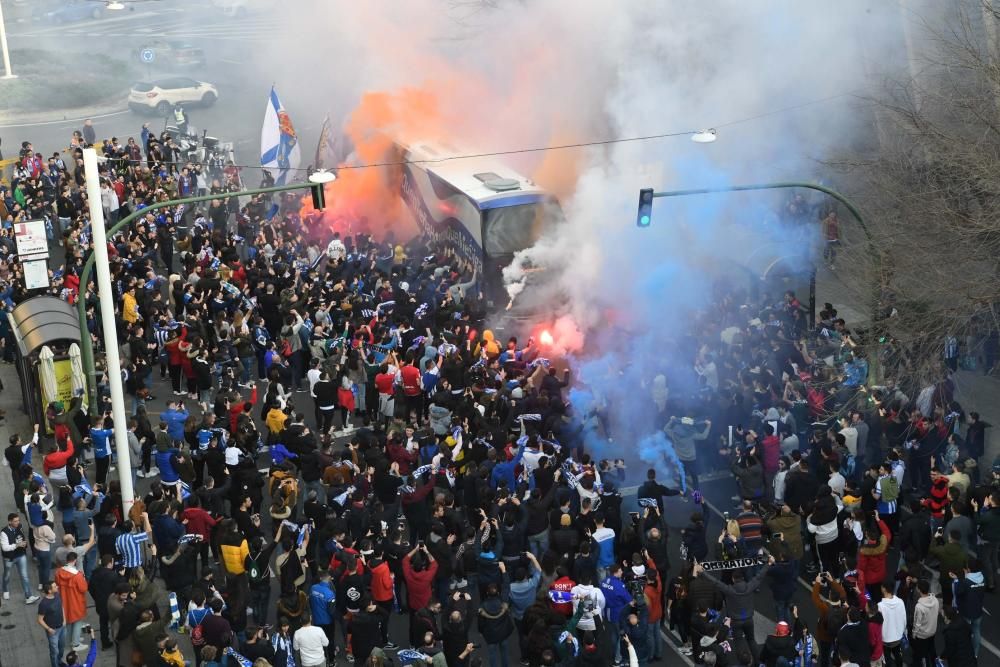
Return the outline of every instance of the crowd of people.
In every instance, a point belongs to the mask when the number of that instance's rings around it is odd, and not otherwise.
[[[83,396],[47,407],[54,438],[12,438],[5,452],[18,509],[1,532],[4,601],[15,571],[48,639],[52,667],[111,654],[118,665],[315,667],[341,661],[380,667],[388,662],[507,667],[516,655],[530,667],[648,664],[667,659],[666,630],[689,659],[705,665],[876,665],[945,660],[948,667],[976,665],[984,599],[994,591],[1000,533],[1000,471],[980,474],[988,424],[956,403],[950,375],[913,396],[869,379],[868,346],[828,304],[813,325],[793,292],[774,302],[721,286],[711,307],[697,314],[635,397],[647,403],[651,428],[667,434],[695,491],[701,474],[723,469],[734,474],[737,507],[718,524],[700,495],[670,481],[667,466],[640,467],[634,452],[587,451],[565,392],[573,380],[536,340],[499,339],[484,325],[488,310],[470,269],[445,244],[420,236],[403,243],[362,233],[334,233],[320,216],[300,217],[300,199],[242,195],[151,211],[108,241],[134,478],[149,489],[130,506],[122,500],[105,376],[90,411]],[[0,190],[5,244],[11,220],[45,218],[66,259],[50,290],[69,301],[85,300],[93,345],[103,347],[95,287],[78,281],[91,242],[79,150],[45,159],[26,143],[11,189]],[[177,162],[171,138],[144,130],[138,138],[80,141],[102,149],[102,205],[109,220],[191,192],[232,195],[242,190],[241,172],[203,173],[201,165]],[[0,263],[5,309],[26,298],[13,266]],[[666,517],[676,502],[692,508],[690,523],[672,536]],[[808,578],[815,614],[806,614],[796,587],[800,574]],[[624,482],[637,482],[638,513],[623,512]],[[777,618],[773,635],[756,636],[755,610]],[[82,641],[90,601],[100,622],[90,646]],[[770,592],[773,608],[758,608],[761,591]],[[30,583],[29,560],[37,569],[37,590]],[[151,413],[156,392],[167,407]]]

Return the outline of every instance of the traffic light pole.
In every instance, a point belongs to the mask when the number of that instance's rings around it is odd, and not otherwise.
[[[139,218],[155,210],[175,206],[236,197],[285,192],[310,188],[313,192],[314,204],[319,203],[318,209],[322,209],[323,199],[322,184],[312,183],[297,183],[288,185],[246,190],[236,192],[190,197],[153,203],[128,215],[107,230],[106,236],[110,238]],[[96,369],[93,344],[87,323],[85,294],[95,262],[95,254],[92,250],[84,264],[79,281],[81,291],[77,303],[78,319],[81,332],[81,360],[87,380],[89,401],[88,405],[92,414],[97,414],[97,402]]]
[[[782,182],[670,191],[654,192],[652,198],[661,198],[745,191],[805,188],[821,192],[833,198],[845,206],[859,225],[865,237],[867,248],[877,279],[872,282],[873,288],[871,308],[871,317],[876,330],[880,329],[881,313],[881,286],[882,258],[872,234],[858,208],[851,200],[837,191],[815,183],[814,182]],[[640,211],[642,206],[642,195],[647,191],[643,189],[640,193]],[[815,276],[810,290],[814,290]]]

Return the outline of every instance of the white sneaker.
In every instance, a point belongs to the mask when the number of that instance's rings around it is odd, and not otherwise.
[[[42,590],[43,586],[40,582],[37,587],[40,592]]]
[[[74,646],[72,650],[79,654],[83,654],[89,650],[89,646],[82,643]]]
[[[30,595],[25,601],[25,605],[30,605],[36,602],[40,599],[39,596],[35,595]]]
[[[139,478],[145,478],[146,476],[145,472],[141,469],[136,470],[136,477]]]
[[[154,466],[150,468],[150,471],[145,475],[148,477],[153,477],[158,476],[160,471],[157,467]]]
[[[3,594],[3,598],[4,600],[8,600],[10,599],[10,595],[8,591],[4,591]]]

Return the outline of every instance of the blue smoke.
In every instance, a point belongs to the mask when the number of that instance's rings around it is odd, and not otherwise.
[[[676,476],[677,482],[674,488],[680,488],[681,492],[686,492],[686,483],[684,467],[675,450],[673,444],[662,431],[658,431],[639,441],[638,446],[639,457],[650,465],[666,471],[670,476],[660,479],[669,485],[669,481]]]

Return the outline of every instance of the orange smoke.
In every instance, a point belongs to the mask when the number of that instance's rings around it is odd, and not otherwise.
[[[354,147],[352,162],[339,165],[337,180],[325,186],[326,208],[322,216],[323,223],[343,233],[366,232],[382,238],[391,230],[397,240],[405,241],[418,231],[400,196],[401,167],[391,165],[404,157],[393,150],[393,139],[416,141],[447,142],[447,120],[441,112],[437,96],[429,86],[421,89],[409,87],[396,92],[371,92],[364,95],[343,128]],[[304,197],[301,212],[303,217],[314,212],[310,197]],[[381,167],[353,168],[358,165],[386,165]]]

